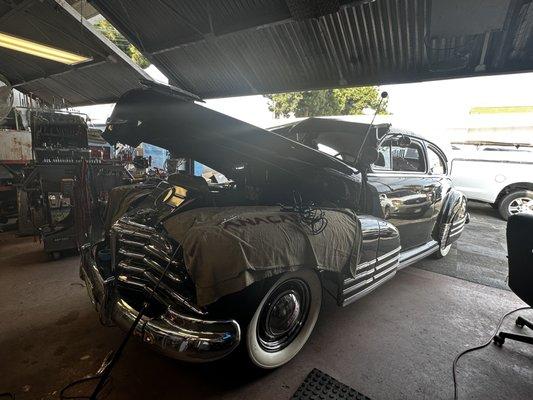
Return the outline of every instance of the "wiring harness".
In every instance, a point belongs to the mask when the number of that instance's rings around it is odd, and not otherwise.
[[[281,205],[281,211],[292,212],[297,214],[299,222],[307,227],[313,235],[318,235],[324,231],[328,223],[327,219],[326,219],[324,210],[311,202],[304,202],[300,193],[293,191],[293,203],[290,205]]]

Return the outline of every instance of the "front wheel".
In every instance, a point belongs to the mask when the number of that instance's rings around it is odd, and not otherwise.
[[[312,332],[320,311],[322,299],[322,289],[320,279],[315,271],[308,269],[302,269],[296,271],[283,274],[270,288],[260,302],[246,330],[246,349],[251,362],[259,368],[268,369],[276,368],[288,362],[302,349]]]

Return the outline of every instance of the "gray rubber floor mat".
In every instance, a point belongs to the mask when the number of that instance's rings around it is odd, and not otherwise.
[[[370,398],[360,393],[354,389],[342,383],[325,373],[315,368],[307,376],[304,381],[292,396],[291,400],[335,400],[339,399],[354,400],[370,400]]]

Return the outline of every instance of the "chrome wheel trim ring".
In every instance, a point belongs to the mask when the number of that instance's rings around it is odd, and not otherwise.
[[[270,352],[280,351],[288,345],[299,333],[307,317],[309,311],[310,289],[306,282],[298,278],[286,280],[272,292],[262,308],[259,318],[259,322],[257,328],[257,335],[259,343],[264,350]]]
[[[514,199],[509,203],[508,208],[508,213],[511,215],[522,213],[533,214],[533,199],[526,197],[519,197]]]
[[[320,311],[322,300],[322,288],[320,280],[317,273],[311,269],[304,268],[296,271],[283,274],[273,286],[269,290],[263,298],[256,310],[247,328],[245,344],[251,362],[259,368],[268,369],[276,368],[289,362],[301,349],[305,345],[315,326]],[[309,312],[298,333],[284,348],[278,351],[265,351],[261,345],[257,334],[260,314],[263,309],[266,302],[274,291],[286,281],[294,278],[301,279],[308,285],[310,291]]]

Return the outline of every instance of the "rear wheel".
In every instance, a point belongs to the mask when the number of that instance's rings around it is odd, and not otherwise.
[[[512,215],[520,213],[526,213],[533,214],[533,191],[523,190],[518,190],[511,192],[504,197],[503,197],[499,204],[499,212],[503,219],[506,220]]]
[[[452,244],[450,244],[443,248],[440,245],[437,251],[432,255],[434,259],[439,259],[443,258],[447,256],[452,246]]]
[[[290,361],[301,349],[309,338],[317,320],[320,311],[322,298],[322,290],[320,280],[315,271],[308,269],[303,269],[297,271],[284,274],[274,283],[263,297],[252,317],[246,330],[245,346],[250,360],[255,366],[265,369],[276,368]]]

